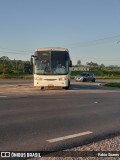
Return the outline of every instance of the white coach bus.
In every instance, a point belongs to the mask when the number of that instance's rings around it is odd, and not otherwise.
[[[34,55],[31,56],[31,59],[33,63],[34,81],[34,86],[38,86],[42,89],[45,87],[52,87],[57,86],[62,87],[66,89],[68,89],[70,86],[70,72],[69,67],[73,66],[72,65],[72,61],[71,61],[68,49],[64,48],[39,48],[35,51]]]

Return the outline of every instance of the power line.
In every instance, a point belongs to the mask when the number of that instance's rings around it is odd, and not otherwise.
[[[119,40],[117,43],[118,45],[120,42]]]
[[[120,35],[114,35],[116,36],[111,36],[103,38],[93,40],[85,42],[82,42],[65,45],[68,46],[71,48],[75,48],[82,47],[86,46],[87,48],[87,46],[96,45],[107,42],[107,43],[113,41],[111,40],[115,40],[116,38],[115,44],[116,42],[117,41],[117,44],[120,43],[120,41],[118,41],[117,40],[119,37],[120,39]]]
[[[4,47],[0,46],[0,49],[11,51],[16,52],[32,52],[33,54],[33,51],[31,50],[17,50]]]
[[[62,46],[67,46],[80,45],[86,45],[94,43],[100,43],[106,41],[113,40],[117,38],[120,38],[120,35],[113,35],[115,36],[111,36],[97,39],[85,42],[81,42],[73,43],[64,45]],[[35,51],[31,50],[17,50],[5,47],[0,46],[0,49],[8,50],[18,52],[32,52],[32,53]],[[117,41],[117,43],[120,43],[120,41]]]
[[[93,45],[97,45],[103,43],[105,43],[106,40],[107,44],[109,42],[111,42],[111,40],[115,40],[115,39],[120,38],[120,35],[114,35],[116,36],[111,36],[103,38],[100,38],[98,39],[85,42],[80,42],[71,44],[63,45],[64,46],[68,48],[72,48],[87,47]],[[17,55],[21,54],[24,55],[22,54],[26,55],[24,54],[30,54],[35,52],[32,50],[18,50],[5,47],[0,46],[0,50],[1,49],[4,51],[0,51],[0,53],[4,53],[19,54]],[[115,43],[119,44],[120,42],[120,41],[116,40],[118,42]]]
[[[8,53],[21,55],[31,54],[33,52],[28,52],[22,53],[21,51],[21,53],[13,51],[0,51],[0,53],[4,53],[8,54]]]

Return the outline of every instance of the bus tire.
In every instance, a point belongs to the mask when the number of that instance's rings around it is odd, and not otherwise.
[[[70,88],[70,80],[68,80],[68,86],[64,87],[65,90],[66,88],[66,90]]]

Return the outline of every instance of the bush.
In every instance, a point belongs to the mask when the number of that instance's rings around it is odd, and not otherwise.
[[[113,78],[117,76],[118,77],[120,77],[120,71],[112,71],[102,70],[99,70],[95,71],[88,71],[94,73],[96,77],[97,76],[109,77],[113,77]],[[71,76],[75,76],[82,73],[84,71],[71,71]],[[87,71],[86,70],[86,72],[87,72]]]

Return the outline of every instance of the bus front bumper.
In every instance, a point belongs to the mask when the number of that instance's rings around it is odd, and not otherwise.
[[[45,78],[39,77],[34,77],[34,86],[47,87],[57,87],[55,86],[62,87],[67,87],[69,82],[69,80],[67,76],[62,76],[64,77],[56,77],[58,78],[54,77],[55,78],[51,77],[53,78],[49,77],[43,77]]]

